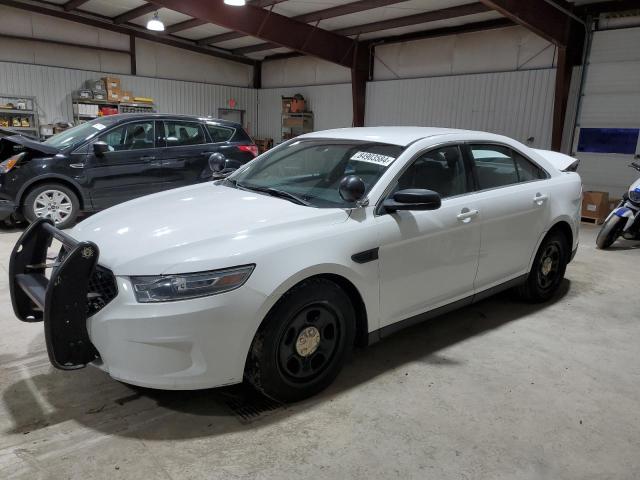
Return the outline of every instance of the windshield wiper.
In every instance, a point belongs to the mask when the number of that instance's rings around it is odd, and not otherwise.
[[[309,202],[293,194],[286,191],[277,189],[270,187],[250,186],[236,182],[235,187],[258,192],[266,193],[272,196],[287,199],[295,203],[306,206],[310,206]]]

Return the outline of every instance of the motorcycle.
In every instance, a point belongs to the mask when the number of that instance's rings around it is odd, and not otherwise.
[[[625,239],[634,240],[640,240],[640,177],[630,186],[628,192],[624,194],[622,199],[618,206],[612,211],[606,219],[596,239],[596,244],[599,249],[605,249],[609,247],[621,236]],[[628,165],[640,172],[640,163],[634,162]]]

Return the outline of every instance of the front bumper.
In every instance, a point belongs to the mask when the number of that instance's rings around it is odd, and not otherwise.
[[[90,282],[96,268],[99,251],[97,246],[91,242],[80,242],[55,228],[52,221],[47,219],[39,219],[28,227],[15,245],[10,258],[9,277],[11,299],[14,312],[19,319],[26,322],[44,321],[46,345],[50,361],[57,368],[66,370],[80,368],[98,357],[98,353],[90,341],[86,328],[86,320],[89,312],[87,302]],[[65,259],[55,265],[48,280],[45,274],[47,267],[47,251],[54,238],[62,242],[66,251]]]
[[[25,231],[13,250],[10,263],[10,281],[12,304],[17,317],[26,322],[44,321],[45,337],[50,360],[55,367],[67,370],[81,368],[90,362],[108,373],[114,378],[135,385],[165,389],[191,389],[208,388],[241,382],[248,350],[263,313],[266,295],[245,284],[242,288],[222,294],[188,300],[156,303],[137,303],[128,277],[115,277],[115,294],[106,304],[96,308],[92,293],[95,289],[97,269],[105,270],[97,264],[100,249],[92,242],[80,242],[58,230],[47,220],[37,220]],[[46,252],[53,238],[63,242],[66,254],[53,269],[49,280],[45,275]]]
[[[265,296],[246,285],[236,290],[217,295],[187,300],[155,303],[137,303],[128,277],[117,277],[119,294],[113,301],[87,321],[89,336],[101,356],[95,364],[114,378],[130,384],[161,389],[182,390],[208,388],[242,382],[247,354],[260,318],[258,312],[266,300]]]

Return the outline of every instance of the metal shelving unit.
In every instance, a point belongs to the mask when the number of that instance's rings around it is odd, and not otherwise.
[[[73,119],[75,124],[81,123],[100,117],[100,115],[92,114],[79,114],[80,109],[78,105],[95,105],[99,107],[103,106],[117,108],[119,113],[154,113],[156,110],[154,104],[140,103],[117,103],[113,102],[76,98],[72,100]]]
[[[283,141],[307,133],[313,132],[314,124],[313,112],[298,112],[300,113],[283,112],[281,121],[282,129],[281,137]]]
[[[36,138],[40,138],[39,123],[39,119],[36,107],[37,104],[36,97],[8,95],[0,94],[0,120],[7,120],[8,125],[5,127],[18,131],[24,132],[29,135]],[[21,126],[14,126],[13,119],[19,119]],[[24,103],[25,108],[17,108],[18,105]],[[14,105],[14,108],[7,107],[8,103]],[[24,125],[23,118],[29,125]],[[1,126],[6,122],[0,122]]]

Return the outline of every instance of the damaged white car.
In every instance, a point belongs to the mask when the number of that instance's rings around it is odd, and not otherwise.
[[[291,139],[231,173],[220,160],[211,167],[222,179],[142,197],[96,214],[66,233],[55,228],[50,220],[40,219],[31,225],[16,244],[10,263],[11,296],[16,315],[23,321],[43,321],[50,361],[60,369],[76,369],[92,363],[125,383],[164,389],[201,389],[247,381],[272,398],[291,402],[319,392],[334,380],[353,346],[375,342],[403,327],[468,304],[504,289],[515,288],[527,300],[542,301],[552,297],[577,249],[581,184],[573,158],[557,153],[535,150],[503,136],[462,130],[410,127],[335,129]],[[64,245],[49,273],[46,256],[53,237]]]

